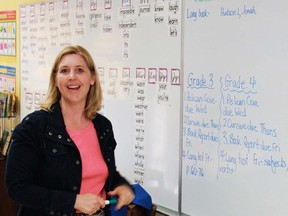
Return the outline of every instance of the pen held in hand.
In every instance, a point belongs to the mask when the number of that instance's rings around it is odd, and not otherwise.
[[[111,204],[116,204],[117,202],[117,200],[116,199],[112,199],[110,200],[105,200],[105,203],[106,205]]]

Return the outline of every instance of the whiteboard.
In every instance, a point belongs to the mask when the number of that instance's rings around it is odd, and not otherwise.
[[[118,170],[133,183],[140,183],[151,196],[154,203],[178,211],[179,184],[180,142],[180,108],[181,104],[180,89],[181,17],[181,3],[175,0],[163,1],[132,1],[128,0],[108,1],[63,0],[20,5],[20,51],[21,97],[21,118],[38,108],[47,91],[50,69],[57,54],[62,48],[68,45],[79,44],[87,48],[95,60],[103,89],[104,103],[101,112],[111,120],[118,145],[116,151],[116,157]]]
[[[287,1],[281,0],[274,2],[266,0],[232,1],[223,0],[213,1],[194,1],[186,0],[184,8],[183,57],[184,76],[183,91],[183,127],[182,182],[181,208],[183,213],[194,216],[231,216],[254,215],[263,216],[274,215],[281,216],[288,215],[287,197],[288,191],[287,155],[288,149],[287,123],[288,115],[287,109],[288,49],[288,31],[285,22],[288,18],[287,7]]]

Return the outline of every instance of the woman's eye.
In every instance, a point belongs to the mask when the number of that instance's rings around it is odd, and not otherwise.
[[[84,69],[80,68],[76,68],[78,69],[76,71],[80,73],[84,72]]]
[[[60,73],[64,73],[68,72],[68,69],[64,68],[63,67],[60,71]]]

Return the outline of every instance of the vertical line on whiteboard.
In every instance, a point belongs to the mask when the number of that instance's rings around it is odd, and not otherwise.
[[[184,54],[184,38],[183,40],[184,32],[184,18],[185,1],[181,1],[181,21],[182,19],[181,26],[181,33],[180,37],[181,41],[180,56],[180,128],[179,126],[180,131],[179,133],[180,137],[180,141],[179,156],[179,185],[178,210],[179,215],[182,215],[182,166],[183,166],[182,162],[183,142],[183,105],[184,77],[184,58],[183,60]]]
[[[218,134],[218,153],[217,151],[218,160],[217,175],[216,179],[218,180],[219,178],[219,174],[220,158],[220,146],[221,144],[220,135],[222,127],[221,123],[222,115],[222,108],[223,96],[224,98],[223,93],[223,88],[222,77],[220,77],[220,98],[221,96],[219,103],[219,112],[220,110],[218,125],[219,123],[220,128]]]

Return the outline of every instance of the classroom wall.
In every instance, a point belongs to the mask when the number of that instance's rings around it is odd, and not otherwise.
[[[20,68],[20,58],[19,51],[20,53],[19,44],[19,37],[19,20],[18,22],[19,14],[19,6],[22,4],[26,3],[39,2],[36,0],[14,0],[12,1],[0,1],[0,11],[16,10],[16,23],[17,27],[16,31],[16,56],[0,56],[0,65],[10,66],[16,68],[16,96],[18,101],[16,111],[17,109],[17,115],[14,122],[15,125],[18,121],[19,123],[20,115],[20,102],[19,104],[20,98],[20,72],[19,74]],[[4,124],[7,125],[8,123]]]
[[[285,196],[288,192],[287,184],[288,180],[287,109],[287,88],[288,54],[287,29],[283,20],[287,20],[287,1],[282,0],[275,4],[268,0],[232,1],[195,1],[187,0],[181,2],[184,6],[182,12],[183,34],[179,31],[183,45],[180,56],[177,48],[170,52],[171,44],[163,48],[163,38],[156,28],[152,30],[146,19],[150,15],[140,16],[139,28],[131,30],[129,45],[131,53],[139,53],[146,58],[139,58],[139,55],[131,55],[133,59],[122,65],[118,54],[124,49],[116,43],[120,37],[97,38],[104,32],[98,32],[89,46],[96,58],[102,61],[100,73],[106,68],[110,77],[104,76],[102,80],[107,85],[106,92],[114,92],[115,76],[116,68],[128,68],[141,74],[143,68],[149,68],[152,75],[159,68],[171,68],[172,53],[177,57],[176,63],[181,61],[177,58],[182,55],[183,67],[176,66],[182,70],[181,77],[183,94],[180,95],[178,87],[174,87],[166,94],[175,93],[184,100],[181,109],[178,113],[178,102],[170,106],[152,103],[157,87],[161,87],[163,83],[157,86],[147,84],[147,88],[134,89],[135,93],[144,92],[148,95],[135,94],[137,98],[120,95],[116,99],[110,95],[106,99],[105,111],[114,124],[116,138],[125,152],[120,153],[119,168],[126,174],[124,168],[130,168],[133,149],[137,140],[146,140],[150,148],[146,148],[145,160],[150,162],[149,169],[157,167],[157,171],[150,169],[145,171],[149,184],[168,188],[178,196],[181,214],[202,216],[255,215],[273,215],[281,216],[288,215],[287,200]],[[178,144],[181,145],[179,191],[167,184],[167,180],[157,173],[162,170],[177,177],[178,172],[165,167],[177,157],[178,151],[170,147]],[[140,118],[145,121],[145,137],[142,133],[142,127],[132,128],[136,122],[134,104],[138,105],[140,99],[146,99],[149,109],[144,111],[148,119]],[[147,187],[157,204],[162,203],[172,209],[170,203],[164,203],[162,200],[176,203],[169,194]],[[15,1],[10,7],[6,5],[1,10],[16,9],[18,14],[19,5],[30,1]],[[148,53],[146,49],[154,38],[161,39],[161,43],[153,45],[153,52]],[[178,138],[175,132],[183,128],[183,136],[178,143],[169,138]],[[32,76],[34,68],[27,66],[32,80],[38,77]],[[179,126],[178,115],[182,115],[183,127]],[[19,72],[20,55],[15,58]],[[17,53],[19,53],[19,34],[17,34]],[[54,50],[49,49],[49,56],[54,56]],[[166,119],[178,118],[171,124]],[[105,50],[101,57],[98,50]],[[156,51],[158,47],[162,48],[160,54]],[[81,40],[84,44],[92,40]],[[123,127],[123,121],[129,126]],[[165,50],[165,58],[161,57]],[[140,132],[137,137],[135,132]]]

